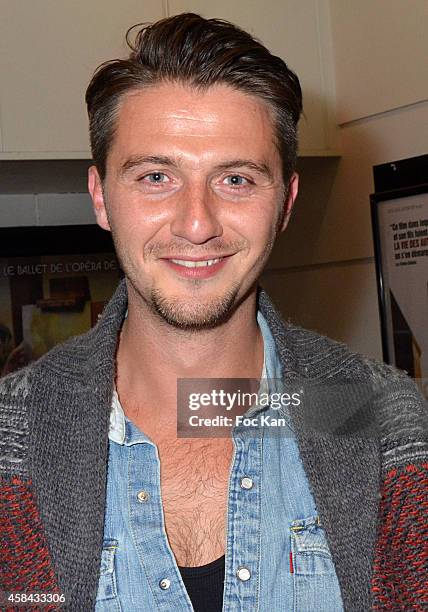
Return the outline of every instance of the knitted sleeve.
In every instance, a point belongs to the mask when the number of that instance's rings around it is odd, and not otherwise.
[[[381,433],[382,471],[382,482],[377,541],[373,571],[372,589],[374,610],[408,611],[421,612],[428,609],[428,417],[427,402],[421,397],[414,382],[402,373],[390,367],[372,363],[373,374],[381,382],[382,372],[388,374],[388,381],[381,385],[383,392],[379,392],[378,410]]]
[[[27,401],[31,382],[31,368],[24,368],[3,378],[0,382],[0,563],[0,591],[6,592],[37,593],[43,592],[54,593],[58,592],[52,564],[37,506],[30,474],[29,438],[27,414]],[[0,602],[1,609],[14,609],[7,605],[7,601]],[[44,610],[54,609],[51,605]]]

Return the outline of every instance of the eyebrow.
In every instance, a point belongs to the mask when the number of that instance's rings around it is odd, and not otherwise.
[[[125,176],[128,172],[134,168],[144,164],[152,164],[166,166],[171,166],[177,168],[177,163],[171,158],[167,156],[153,156],[151,155],[147,156],[135,155],[127,159],[122,165],[119,171],[119,176],[121,177]]]
[[[273,174],[269,166],[266,162],[255,162],[251,160],[241,159],[237,159],[218,164],[216,167],[217,170],[228,170],[234,168],[247,168],[257,172],[265,176],[271,180],[273,180]]]
[[[151,155],[146,156],[142,155],[136,155],[130,157],[124,162],[119,171],[119,176],[123,177],[130,171],[136,167],[146,164],[153,164],[161,166],[167,166],[175,168],[179,168],[177,161],[171,157],[167,156]],[[268,179],[273,180],[273,174],[269,166],[266,162],[256,162],[252,160],[242,159],[237,159],[223,162],[215,166],[216,171],[222,171],[234,168],[247,168],[257,172],[267,177]]]

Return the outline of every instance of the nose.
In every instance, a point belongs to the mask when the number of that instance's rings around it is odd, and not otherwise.
[[[186,239],[188,241],[195,244],[203,244],[211,239],[222,235],[223,229],[218,216],[219,210],[215,208],[215,199],[208,186],[204,184],[190,185],[181,192],[174,213],[174,218],[170,225],[171,233],[175,236]]]

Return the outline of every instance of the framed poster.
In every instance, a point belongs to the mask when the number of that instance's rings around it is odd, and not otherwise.
[[[110,298],[123,274],[118,262],[110,233],[95,225],[0,228],[0,377],[16,370],[35,360],[59,343],[72,336],[82,334],[95,325],[105,304]]]
[[[428,399],[428,183],[420,185],[376,193],[370,196],[381,324],[383,353],[384,361],[404,370],[411,376],[415,378],[424,396]]]

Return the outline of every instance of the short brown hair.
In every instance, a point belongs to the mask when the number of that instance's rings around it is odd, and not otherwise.
[[[282,161],[284,182],[287,183],[295,168],[297,156],[297,125],[302,109],[302,94],[298,78],[280,57],[272,55],[262,44],[240,28],[224,20],[218,19],[207,19],[192,13],[184,13],[143,26],[138,32],[132,45],[129,41],[129,35],[135,26],[128,30],[126,37],[131,53],[127,59],[116,59],[103,63],[97,68],[87,89],[85,98],[89,117],[90,140],[93,160],[103,182],[105,178],[107,156],[114,137],[119,104],[124,94],[161,82],[182,82],[199,89],[204,89],[217,83],[223,83],[243,92],[257,97],[265,101],[273,112],[273,116],[277,145]]]

